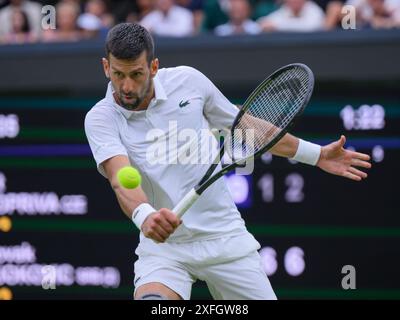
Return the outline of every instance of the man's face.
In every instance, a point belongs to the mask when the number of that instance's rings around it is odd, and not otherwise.
[[[369,0],[367,1],[374,12],[380,14],[380,13],[385,11],[384,1],[382,0]]]
[[[229,15],[231,20],[239,24],[243,23],[249,17],[250,9],[247,0],[231,0],[230,2],[230,6]]]
[[[285,4],[292,10],[294,14],[299,14],[301,10],[302,10],[304,6],[306,1],[304,0],[285,0]]]
[[[157,0],[156,3],[156,8],[165,14],[167,14],[174,4],[174,0]]]
[[[111,53],[107,59],[103,58],[103,65],[106,76],[111,80],[115,93],[115,98],[120,105],[128,110],[136,110],[139,106],[141,107],[141,109],[146,106],[140,106],[145,101],[146,97],[150,100],[152,93],[152,80],[158,69],[158,60],[154,58],[149,67],[147,60],[147,55],[145,51],[135,60],[122,60],[115,58]]]

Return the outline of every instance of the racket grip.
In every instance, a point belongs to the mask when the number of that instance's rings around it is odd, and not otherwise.
[[[183,215],[192,205],[198,198],[199,196],[195,190],[196,189],[191,189],[180,201],[173,209],[172,212],[174,212],[179,218],[183,216]]]

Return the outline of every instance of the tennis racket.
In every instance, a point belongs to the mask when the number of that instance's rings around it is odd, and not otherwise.
[[[180,217],[187,211],[204,191],[218,179],[230,171],[243,165],[246,160],[260,156],[275,145],[288,131],[307,106],[312,94],[314,85],[314,77],[310,68],[303,64],[295,63],[280,68],[263,81],[249,96],[237,115],[232,125],[230,132],[222,145],[216,158],[198,184],[185,195],[172,211]],[[224,167],[218,172],[213,174],[216,168],[223,157],[225,149],[232,159],[232,163]]]

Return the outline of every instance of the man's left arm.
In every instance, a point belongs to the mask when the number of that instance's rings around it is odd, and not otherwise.
[[[290,134],[286,134],[280,141],[269,150],[274,155],[291,158],[300,162],[315,165],[325,171],[332,174],[342,176],[352,180],[359,181],[366,178],[368,174],[356,168],[371,168],[370,157],[369,155],[344,149],[346,138],[342,135],[340,139],[325,146],[321,147],[315,144],[310,143],[297,138]]]
[[[287,133],[275,146],[269,150],[272,154],[293,159],[300,162],[316,166],[329,173],[341,176],[358,181],[368,175],[355,167],[370,168],[371,164],[367,161],[371,158],[365,154],[350,151],[343,148],[346,141],[344,135],[337,141],[322,147],[297,138]],[[194,80],[193,83],[197,83],[205,98],[205,103],[204,114],[209,121],[212,128],[223,129],[230,129],[239,109],[230,102],[214,85],[211,81],[200,72],[192,68],[188,68]],[[262,121],[265,127],[265,121],[249,116],[252,120],[248,122],[249,128],[255,128],[259,125],[258,121]],[[262,132],[268,131],[271,134],[272,127]],[[280,130],[278,127],[274,129]]]

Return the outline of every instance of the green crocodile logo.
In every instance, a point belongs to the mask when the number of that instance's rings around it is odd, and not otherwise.
[[[182,108],[190,104],[190,101],[188,100],[184,102],[183,99],[181,102],[180,100],[179,107]]]

